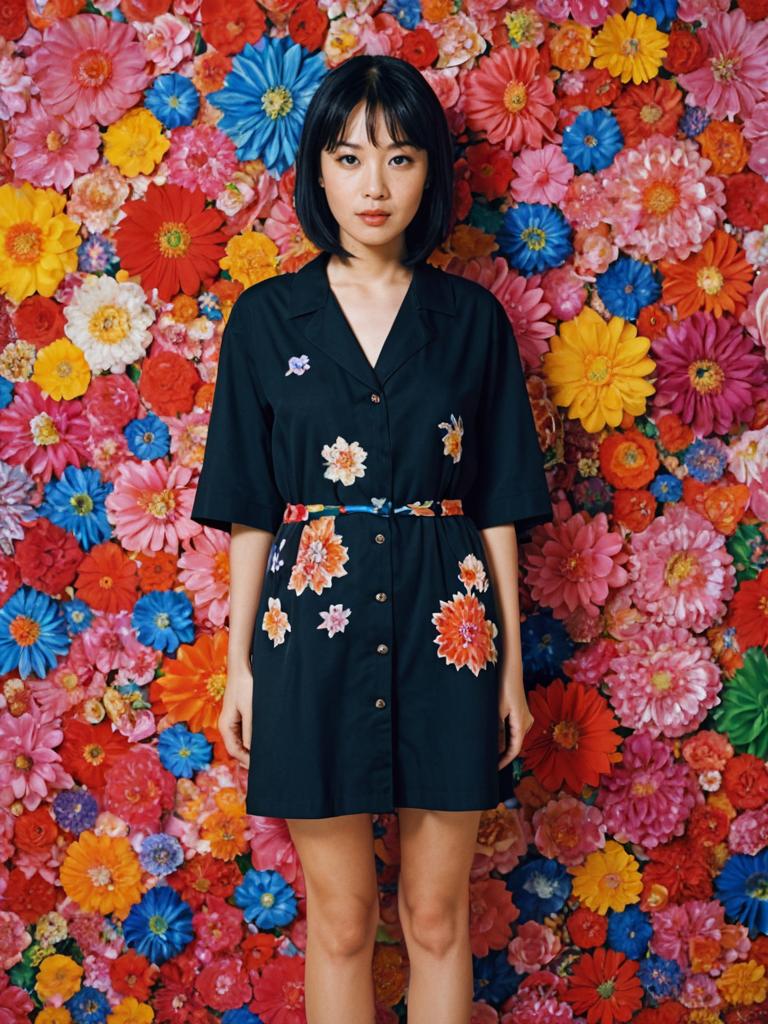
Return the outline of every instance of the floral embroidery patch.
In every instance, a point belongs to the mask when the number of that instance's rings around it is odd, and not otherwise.
[[[351,609],[346,608],[341,603],[330,605],[327,611],[320,611],[321,622],[316,629],[327,629],[329,638],[339,632],[343,633],[348,623]]]
[[[462,453],[463,421],[461,416],[457,417],[452,414],[450,416],[450,422],[442,422],[438,424],[438,427],[447,431],[442,439],[444,444],[443,454],[452,457],[454,464],[460,461]]]
[[[347,575],[347,571],[343,567],[349,558],[347,548],[341,543],[342,537],[335,532],[336,516],[321,516],[313,520],[309,520],[302,529],[295,561],[287,587],[300,595],[308,586],[315,594],[320,594],[326,588],[332,586],[332,579]]]
[[[300,356],[293,356],[289,358],[288,364],[289,368],[285,374],[286,376],[292,374],[301,375],[310,369],[310,365],[309,358],[305,353]]]
[[[281,607],[280,598],[268,597],[268,610],[264,613],[262,621],[262,629],[267,632],[275,647],[285,642],[286,632],[292,630],[287,614]]]
[[[488,579],[483,562],[473,554],[468,554],[459,564],[459,579],[465,587],[466,593],[454,593],[450,601],[440,600],[440,610],[432,614],[431,621],[437,628],[437,635],[434,641],[438,646],[437,654],[458,670],[466,666],[477,676],[489,663],[497,663],[498,652],[493,639],[499,634],[497,625],[485,617],[485,606],[473,591],[484,591],[488,589]]]
[[[341,436],[337,436],[335,443],[331,445],[324,445],[321,452],[322,457],[326,460],[325,478],[348,485],[354,484],[355,479],[365,476],[365,468],[364,461],[368,454],[357,441],[349,443]]]
[[[279,556],[286,542],[286,538],[284,536],[279,543],[272,541],[268,558],[268,572],[277,573],[284,566],[284,560]]]

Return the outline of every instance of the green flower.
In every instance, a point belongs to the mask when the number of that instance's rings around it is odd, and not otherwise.
[[[764,683],[768,676],[768,658],[763,648],[751,647],[745,653],[743,667],[735,673],[733,679],[726,683],[720,693],[721,703],[713,709],[712,716],[718,728],[726,733],[734,747],[740,752],[750,753],[764,760],[768,759],[768,688]]]

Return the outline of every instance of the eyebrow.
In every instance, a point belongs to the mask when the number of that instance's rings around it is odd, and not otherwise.
[[[409,147],[413,148],[417,148],[415,143],[406,140],[402,142],[394,142],[385,148],[389,149]],[[361,145],[350,142],[346,140],[340,140],[337,145],[339,146],[346,146],[350,148],[357,149],[363,148]]]

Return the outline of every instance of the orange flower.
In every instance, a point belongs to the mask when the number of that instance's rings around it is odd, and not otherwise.
[[[438,657],[444,657],[448,665],[454,665],[457,670],[466,665],[477,676],[486,665],[497,661],[497,649],[492,639],[499,633],[496,624],[485,618],[485,607],[475,594],[455,593],[450,601],[440,601],[440,610],[433,613],[431,621],[437,628],[437,637],[433,640],[438,646]]]
[[[673,453],[682,451],[694,441],[694,432],[688,425],[684,424],[676,413],[671,412],[663,415],[657,420],[656,425],[659,432],[659,439],[662,447],[667,451]]]
[[[246,822],[244,806],[234,811],[217,810],[207,815],[202,822],[200,828],[200,838],[209,842],[211,855],[222,861],[232,861],[237,856],[247,851],[249,845],[245,837]]]
[[[643,140],[658,132],[670,136],[675,134],[677,123],[682,112],[682,94],[671,79],[655,79],[638,85],[630,85],[616,100],[613,109],[621,130],[626,146],[635,146]]]
[[[166,551],[152,552],[142,552],[140,554],[139,577],[139,584],[142,592],[149,592],[153,590],[164,590],[173,589],[176,585],[178,565],[178,556]],[[228,580],[228,569],[226,578]]]
[[[132,609],[137,597],[137,568],[135,562],[127,556],[119,545],[111,542],[104,542],[93,547],[80,564],[75,585],[77,596],[96,610],[112,613]]]
[[[150,697],[156,714],[167,714],[172,723],[185,722],[191,731],[209,733],[218,734],[217,723],[227,679],[227,633],[222,629],[211,635],[200,632],[194,644],[180,644],[175,657],[165,657],[163,664],[163,674],[150,684]]]
[[[707,518],[719,532],[727,536],[732,535],[738,527],[744,515],[750,495],[749,487],[739,483],[723,483],[707,484],[687,476],[683,481],[683,501]]]
[[[258,5],[236,0],[203,0],[200,10],[202,17],[201,33],[206,42],[220,52],[229,55],[239,53],[247,43],[256,44],[263,35],[266,27],[266,17],[264,12]]]
[[[741,251],[734,237],[717,228],[699,252],[678,263],[662,260],[659,266],[664,277],[662,286],[664,302],[676,305],[678,316],[682,319],[699,310],[721,316],[724,311],[737,315],[745,308],[747,297],[750,293],[753,270]]]
[[[658,304],[653,304],[643,308],[640,312],[637,319],[637,325],[638,333],[653,340],[662,336],[670,322],[672,322],[670,315]]]
[[[639,532],[648,527],[655,516],[656,500],[649,490],[643,489],[621,489],[615,491],[614,496],[613,515],[614,521],[632,532]]]
[[[301,595],[307,586],[316,594],[321,594],[324,589],[331,587],[333,579],[347,575],[347,570],[343,568],[349,557],[348,550],[341,542],[342,536],[335,532],[335,516],[329,515],[310,520],[302,529],[295,561],[287,587]]]
[[[554,66],[566,71],[582,70],[588,67],[592,56],[592,33],[590,27],[567,21],[551,33],[549,44],[551,61]]]
[[[747,162],[749,152],[740,127],[734,122],[712,120],[696,138],[700,145],[702,154],[712,162],[712,174],[734,174],[743,170]]]
[[[600,444],[599,455],[601,470],[607,482],[616,488],[625,489],[642,488],[652,480],[659,466],[658,454],[654,442],[636,429],[631,429],[621,433],[608,434]]]

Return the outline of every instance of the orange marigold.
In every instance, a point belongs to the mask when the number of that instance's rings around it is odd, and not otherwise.
[[[716,174],[734,174],[743,170],[747,162],[749,151],[740,127],[734,122],[717,121],[713,120],[707,126],[696,138],[700,145],[702,154],[712,162],[712,172]]]
[[[659,466],[659,458],[654,442],[635,428],[627,431],[609,434],[600,444],[599,455],[602,474],[611,486],[622,489],[637,489],[645,487],[653,478]]]

